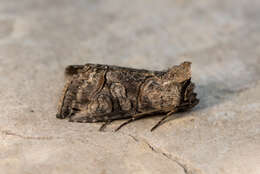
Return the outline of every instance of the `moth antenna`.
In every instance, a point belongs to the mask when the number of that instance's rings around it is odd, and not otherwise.
[[[124,126],[130,123],[136,119],[133,117],[132,118],[128,120],[123,123],[118,127],[114,130],[116,132]]]
[[[153,110],[141,113],[138,113],[134,115],[132,115],[132,118],[131,118],[125,122],[121,124],[118,128],[115,129],[115,132],[122,128],[124,126],[134,121],[145,117],[146,116],[153,114],[159,113],[163,111],[162,110],[156,109],[157,110]]]

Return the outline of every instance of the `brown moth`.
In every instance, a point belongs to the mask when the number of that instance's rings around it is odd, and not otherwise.
[[[135,120],[145,117],[157,114],[161,114],[164,115],[160,121],[151,129],[152,132],[159,124],[169,116],[174,113],[187,110],[197,105],[199,101],[196,97],[196,93],[193,91],[195,86],[191,81],[191,62],[185,62],[178,66],[174,66],[166,71],[153,71],[115,66],[95,64],[77,65],[68,66],[65,71],[67,77],[67,81],[58,108],[57,118],[61,119],[68,118],[72,122],[80,122],[85,123],[104,122],[100,129],[101,131],[108,124],[114,120],[123,119],[129,119],[119,126],[116,130],[117,131],[123,126]]]

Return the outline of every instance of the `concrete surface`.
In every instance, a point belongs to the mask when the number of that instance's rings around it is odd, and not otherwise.
[[[173,174],[260,174],[260,168],[260,19],[260,0],[164,0],[53,0],[0,0],[0,168],[0,173],[13,174],[58,174],[84,173],[95,174]],[[161,70],[185,60],[192,61],[193,79],[197,85],[197,90],[201,103],[192,111],[180,114],[178,119],[170,119],[151,134],[149,130],[161,117],[156,117],[145,119],[128,125],[118,132],[113,134],[112,130],[122,122],[118,121],[109,126],[105,132],[98,132],[99,124],[76,124],[55,118],[57,104],[64,82],[63,70],[69,64],[99,63]]]

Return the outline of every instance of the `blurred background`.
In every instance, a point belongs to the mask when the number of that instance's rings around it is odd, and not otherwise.
[[[96,173],[100,174],[119,173],[187,173],[218,173],[255,174],[260,173],[260,116],[260,0],[133,0],[129,1],[123,0],[0,0],[0,158],[0,171],[7,173],[83,173]],[[101,133],[97,131],[99,124],[72,124],[62,120],[56,120],[55,116],[57,103],[64,84],[64,69],[67,65],[91,63],[108,64],[155,70],[166,69],[184,61],[192,61],[193,78],[201,103],[189,113],[181,114],[183,118],[166,123],[153,133],[149,133],[149,128],[161,118],[149,118],[130,125],[116,135],[110,131],[122,122],[115,123],[107,133]],[[153,147],[154,151],[148,148]]]

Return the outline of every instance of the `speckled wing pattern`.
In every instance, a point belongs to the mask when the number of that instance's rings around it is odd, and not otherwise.
[[[65,71],[67,79],[59,105],[58,109],[57,118],[69,118],[70,121],[75,122],[86,122],[90,123],[97,122],[103,122],[107,123],[119,119],[124,119],[129,118],[128,122],[153,114],[167,114],[186,110],[194,106],[199,102],[193,90],[195,86],[191,81],[191,77],[190,62],[185,62],[178,66],[174,66],[166,71],[153,71],[108,65],[93,64],[79,65],[72,65],[67,67]]]

